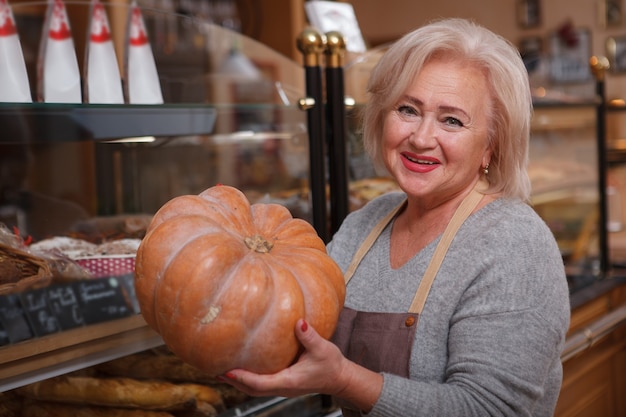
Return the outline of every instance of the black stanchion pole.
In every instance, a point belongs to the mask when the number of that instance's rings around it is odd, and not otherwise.
[[[331,236],[335,233],[349,212],[348,189],[348,176],[345,121],[346,114],[345,109],[345,96],[343,66],[343,58],[346,49],[344,40],[340,32],[327,32],[326,37],[326,68],[325,72],[326,84],[326,101],[328,133],[329,175],[330,201],[330,232]]]
[[[301,100],[300,106],[307,111],[309,142],[310,177],[309,186],[312,205],[313,225],[324,242],[328,242],[327,210],[326,199],[324,128],[322,76],[320,61],[320,56],[324,49],[325,39],[321,34],[312,28],[308,28],[303,31],[297,41],[298,49],[303,53],[307,99]]]
[[[597,121],[597,152],[599,199],[598,233],[599,241],[600,267],[602,272],[605,277],[607,276],[610,268],[608,236],[607,222],[608,220],[608,208],[606,192],[607,184],[607,166],[606,125],[606,108],[605,85],[605,73],[609,66],[608,60],[604,57],[594,57],[590,58],[590,63],[592,71],[596,80],[596,95],[600,101],[597,105],[596,109]]]

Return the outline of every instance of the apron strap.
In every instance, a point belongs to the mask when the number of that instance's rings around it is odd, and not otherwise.
[[[465,220],[473,211],[484,195],[477,190],[479,183],[465,199],[464,199],[456,210],[443,233],[422,279],[409,310],[410,313],[421,313],[423,309],[427,297],[435,277],[441,265],[451,243],[458,230]],[[384,229],[392,220],[407,204],[407,199],[402,202],[376,224],[358,249],[344,274],[344,278],[346,285],[352,277],[360,262],[373,245],[380,234]]]
[[[391,221],[407,204],[407,200],[406,199],[396,207],[376,224],[358,249],[351,261],[344,275],[344,279],[346,286],[352,277],[360,262],[373,245],[377,238]]]
[[[421,314],[431,287],[451,243],[457,232],[463,223],[473,211],[484,195],[473,188],[471,193],[465,198],[455,212],[452,218],[448,224],[435,250],[410,307],[408,312]]]

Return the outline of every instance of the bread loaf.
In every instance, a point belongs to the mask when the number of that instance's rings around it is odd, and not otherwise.
[[[32,399],[66,403],[96,405],[115,407],[135,408],[147,410],[180,410],[194,408],[196,403],[194,393],[187,389],[171,383],[156,381],[141,381],[129,378],[102,378],[78,376],[60,376],[28,385],[16,389],[19,394]]]
[[[191,383],[179,383],[178,385],[188,390],[193,393],[195,397],[197,402],[202,402],[207,403],[214,407],[218,411],[223,411],[225,408],[221,393],[218,390],[206,385]]]
[[[170,352],[154,353],[147,351],[119,358],[96,366],[97,371],[103,374],[114,376],[142,379],[156,379],[174,382],[180,385],[191,384],[197,384],[206,386],[216,395],[215,399],[206,399],[208,397],[196,398],[200,401],[205,401],[216,407],[221,412],[223,407],[228,408],[246,401],[250,398],[244,393],[227,384],[219,383],[211,376],[184,362]],[[219,395],[219,402],[216,401]]]
[[[163,411],[152,411],[129,409],[92,406],[86,406],[46,402],[31,401],[25,404],[20,415],[22,417],[117,417],[175,417],[171,414]]]
[[[216,383],[216,379],[184,362],[179,358],[171,354],[156,355],[149,352],[144,352],[122,357],[96,366],[96,370],[109,375],[130,377],[140,379],[160,379],[172,381],[178,381],[208,383]]]
[[[219,392],[227,409],[235,406],[241,404],[250,399],[248,395],[232,386],[227,384],[218,384],[210,386]]]

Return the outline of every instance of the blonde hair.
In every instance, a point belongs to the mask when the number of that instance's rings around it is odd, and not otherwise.
[[[517,197],[527,202],[530,197],[530,182],[527,171],[532,101],[527,73],[518,51],[510,42],[474,22],[458,18],[450,18],[433,22],[407,34],[393,44],[380,60],[371,75],[367,86],[368,102],[363,115],[363,138],[365,148],[377,167],[383,167],[381,151],[382,132],[385,116],[401,97],[425,64],[431,59],[441,57],[458,60],[481,69],[486,75],[486,79],[494,108],[490,112],[491,123],[488,140],[492,152],[487,179],[489,183],[488,193],[498,192],[508,197]]]

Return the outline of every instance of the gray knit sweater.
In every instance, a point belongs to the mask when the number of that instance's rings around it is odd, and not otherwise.
[[[569,295],[562,259],[552,233],[531,207],[519,201],[501,198],[487,205],[466,220],[452,243],[433,285],[418,325],[410,362],[410,380],[385,373],[382,393],[369,416],[445,416],[552,416],[560,389],[562,377],[560,354],[570,317]],[[439,237],[400,268],[393,270],[389,262],[390,230],[388,226],[362,261],[347,288],[346,307],[364,311],[407,312]],[[356,250],[374,225],[405,197],[401,192],[382,196],[348,216],[328,246],[329,253],[345,271]]]

